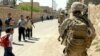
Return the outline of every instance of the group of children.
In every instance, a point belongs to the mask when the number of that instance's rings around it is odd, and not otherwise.
[[[26,37],[27,38],[30,40],[32,36],[32,26],[34,26],[35,29],[35,27],[33,23],[33,22],[29,16],[26,16],[26,20],[23,15],[21,15],[17,25],[18,25],[19,37],[18,36],[19,43],[21,41],[22,37],[20,36],[23,36],[23,40],[26,41]]]
[[[12,42],[13,38],[13,35],[14,31],[15,21],[12,19],[11,14],[12,13],[9,13],[7,19],[5,21],[5,25],[6,25],[5,29],[6,35],[5,35],[2,37],[0,37],[0,46],[4,47],[4,56],[15,56],[12,52],[12,48],[13,40]],[[28,16],[27,15],[25,19],[23,15],[21,15],[19,20],[17,24],[18,30],[18,36],[19,34],[18,39],[19,43],[20,42],[22,38],[21,36],[23,36],[23,39],[26,43],[26,38],[28,38],[30,40],[32,36],[32,27],[33,25],[34,27],[35,29],[35,26],[33,24],[33,23],[32,19]]]

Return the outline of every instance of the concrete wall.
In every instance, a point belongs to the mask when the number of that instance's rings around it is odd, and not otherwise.
[[[100,5],[89,4],[89,17],[93,24],[96,30],[97,38],[99,38],[100,40]]]
[[[26,16],[30,16],[31,13],[30,12],[18,10],[6,7],[0,7],[0,18],[2,19],[3,23],[7,17],[7,14],[10,13],[12,14],[12,18],[15,20],[16,20],[17,23],[18,19],[20,19],[20,15],[24,15],[26,18]],[[43,15],[48,15],[45,13],[33,13],[33,18],[34,22],[40,21],[40,16]]]
[[[100,56],[100,47],[99,49],[100,45],[100,5],[90,4],[89,5],[89,17],[92,22],[94,26],[96,31],[96,35],[95,39],[94,39],[91,47],[89,48],[93,51],[91,53],[91,51],[87,53],[92,54],[88,56]],[[96,44],[95,45],[95,43],[96,43]],[[97,48],[97,46],[98,46],[98,47]]]

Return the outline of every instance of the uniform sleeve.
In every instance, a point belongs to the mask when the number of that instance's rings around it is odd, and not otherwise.
[[[62,24],[60,26],[60,36],[62,36],[64,32],[64,30],[68,28],[68,27],[72,21],[71,19],[68,19],[64,20]]]
[[[59,16],[58,21],[59,24],[60,22],[61,16]]]

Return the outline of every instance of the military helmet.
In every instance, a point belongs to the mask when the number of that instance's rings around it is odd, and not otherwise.
[[[63,10],[60,12],[63,14],[66,12]]]
[[[84,5],[80,2],[74,2],[71,6],[71,12],[78,11],[83,11],[84,9]]]
[[[61,10],[60,15],[64,15],[65,13],[65,11],[63,10]]]

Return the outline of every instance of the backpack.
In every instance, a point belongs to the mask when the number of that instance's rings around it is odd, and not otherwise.
[[[80,20],[76,20],[75,22],[81,22],[79,23],[75,23],[73,27],[72,26],[73,33],[73,37],[77,38],[81,38],[79,39],[84,38],[89,36],[89,34],[88,27],[86,23],[85,22]]]
[[[9,35],[6,35],[0,38],[0,46],[4,47],[8,47],[9,45]]]

